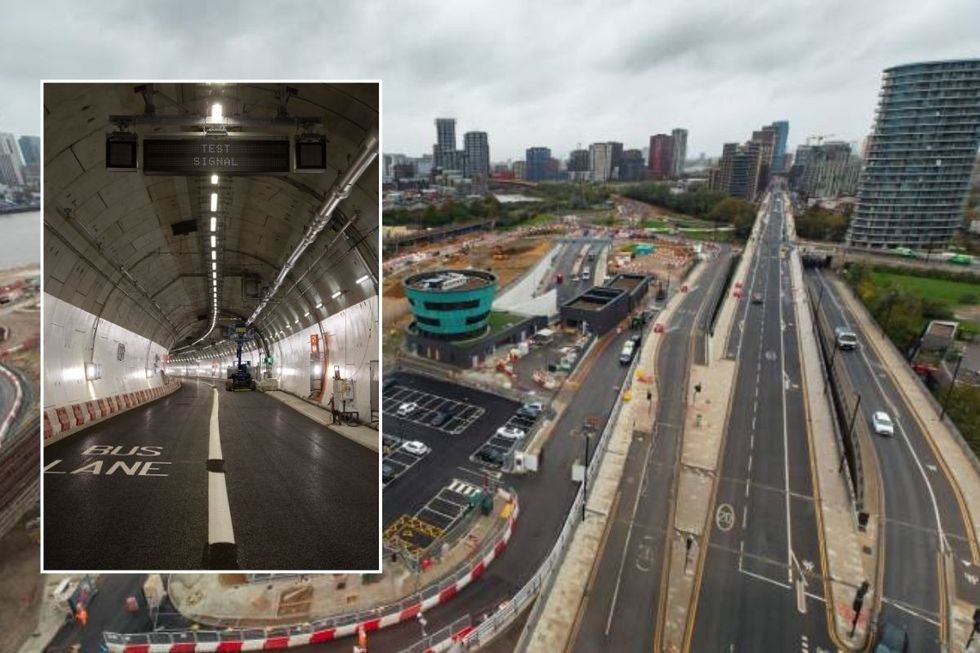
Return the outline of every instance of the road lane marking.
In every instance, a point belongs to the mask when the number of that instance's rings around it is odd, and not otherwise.
[[[212,569],[238,569],[237,550],[232,522],[220,444],[220,435],[218,415],[219,405],[219,394],[217,388],[212,388],[212,410],[209,428],[209,458],[207,462],[208,474],[208,566]]]

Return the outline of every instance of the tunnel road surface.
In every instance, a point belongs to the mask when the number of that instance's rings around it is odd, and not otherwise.
[[[44,569],[135,570],[183,570],[215,568],[209,555],[209,517],[227,503],[238,568],[252,570],[370,570],[378,568],[379,545],[378,454],[342,437],[261,392],[214,392],[209,382],[188,379],[174,394],[101,422],[44,449]],[[219,439],[223,460],[215,463],[213,443],[209,454],[210,424],[214,397],[219,404]],[[210,470],[223,469],[227,500],[218,496]]]

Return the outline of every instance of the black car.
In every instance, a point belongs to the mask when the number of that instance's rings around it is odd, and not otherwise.
[[[396,476],[396,472],[394,466],[383,462],[382,467],[382,478],[384,483],[387,483],[393,480]]]
[[[476,454],[477,459],[498,467],[502,466],[505,458],[503,453],[496,449],[485,447]]]
[[[438,427],[444,424],[449,419],[449,414],[445,412],[441,411],[435,411],[429,421],[429,425],[434,427]]]
[[[525,416],[526,415],[517,414],[510,420],[511,424],[525,430],[534,425],[536,421],[536,418]]]

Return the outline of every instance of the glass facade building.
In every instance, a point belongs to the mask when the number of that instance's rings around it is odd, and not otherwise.
[[[858,201],[847,236],[847,244],[873,248],[945,246],[961,224],[970,179],[980,145],[980,59],[908,64],[885,70],[875,122],[858,185]]]

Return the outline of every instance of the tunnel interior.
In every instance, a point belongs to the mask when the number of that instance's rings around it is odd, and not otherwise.
[[[173,376],[204,376],[223,380],[237,350],[228,330],[246,324],[252,336],[243,355],[259,379],[272,381],[291,393],[325,404],[342,381],[347,402],[365,418],[376,410],[376,381],[378,373],[378,85],[354,83],[281,84],[280,83],[61,83],[44,85],[44,216],[45,408],[68,406],[128,392],[159,388]],[[149,171],[148,146],[160,139],[218,142],[263,139],[288,142],[289,169],[270,172],[245,166],[242,174],[228,158],[217,175],[207,166],[157,175]],[[111,168],[131,141],[138,147],[137,168]],[[297,170],[301,162],[309,165],[305,143],[314,144],[312,171]],[[325,156],[318,162],[316,144],[325,141]]]

